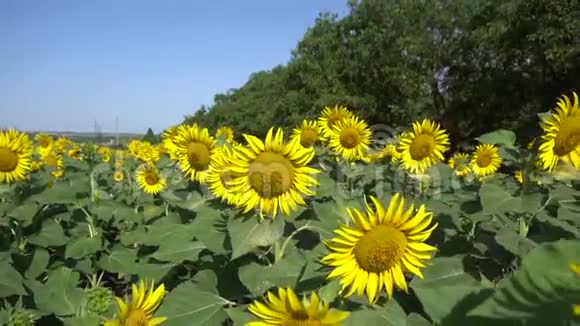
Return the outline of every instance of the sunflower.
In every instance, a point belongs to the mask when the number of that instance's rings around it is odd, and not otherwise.
[[[578,96],[574,91],[574,103],[572,103],[568,97],[563,94],[557,104],[557,107],[550,117],[543,120],[541,126],[544,131],[541,137],[541,144],[539,147],[539,156],[543,163],[543,169],[551,172],[560,160],[570,164],[580,170],[580,110]]]
[[[403,168],[412,173],[421,174],[430,166],[444,159],[443,154],[449,150],[449,138],[445,130],[440,128],[439,124],[428,119],[425,119],[421,122],[415,122],[411,125],[413,130],[404,134],[400,139],[399,148]]]
[[[168,154],[171,159],[176,159],[175,155],[175,151],[176,147],[175,142],[177,134],[178,126],[172,126],[168,128],[161,134],[161,136],[163,145]]]
[[[262,219],[264,213],[271,214],[274,218],[280,210],[283,214],[287,215],[299,205],[306,205],[303,196],[315,194],[310,188],[319,183],[311,176],[321,172],[306,165],[313,159],[315,153],[313,148],[306,149],[299,144],[297,139],[292,140],[288,143],[284,143],[282,129],[278,129],[274,136],[274,128],[270,128],[264,142],[254,136],[243,134],[250,148],[241,147],[236,149],[237,155],[230,170],[237,175],[230,183],[234,192],[240,194],[236,200],[235,205],[244,209],[244,213],[258,207]]]
[[[448,162],[448,166],[454,169],[456,175],[459,176],[467,176],[471,171],[469,164],[470,161],[469,156],[467,153],[463,153],[459,152],[457,153],[456,153],[450,158]]]
[[[352,117],[336,122],[333,127],[333,132],[330,136],[329,147],[335,152],[337,156],[341,156],[345,161],[353,161],[360,160],[364,158],[371,142],[372,133],[365,121],[356,117]]]
[[[240,145],[236,146],[227,144],[219,148],[213,156],[209,169],[208,169],[205,180],[211,192],[218,198],[229,204],[235,203],[236,193],[232,191],[231,186],[229,182],[233,179],[235,174],[230,170],[236,157],[236,148],[242,147]]]
[[[303,120],[301,125],[293,130],[292,138],[298,138],[300,143],[303,147],[308,148],[312,147],[319,139],[320,135],[320,130],[316,121],[308,120]]]
[[[32,144],[27,134],[12,129],[5,131],[0,131],[0,183],[12,183],[18,181],[24,180],[31,171],[32,155]]]
[[[340,325],[340,323],[349,317],[350,312],[330,309],[328,304],[323,302],[315,292],[312,292],[309,300],[306,299],[300,300],[291,288],[278,288],[278,295],[272,292],[268,292],[264,302],[256,301],[247,307],[249,311],[262,320],[247,323],[246,326],[291,325],[302,325],[307,326],[312,325],[329,326]]]
[[[38,143],[38,150],[41,154],[44,152],[50,151],[53,147],[54,141],[53,137],[49,135],[41,133],[37,134],[36,133],[35,139]]]
[[[178,165],[182,172],[192,180],[204,183],[206,174],[210,164],[212,156],[216,150],[216,142],[214,138],[210,136],[207,128],[201,128],[196,124],[187,126],[185,125],[178,126],[177,135],[175,139],[175,155]]]
[[[40,155],[44,166],[49,166],[52,170],[51,174],[57,178],[61,178],[64,173],[64,162],[63,155],[54,150],[51,150]]]
[[[322,140],[328,140],[333,132],[333,126],[339,121],[350,118],[354,116],[352,112],[347,109],[346,107],[342,106],[335,105],[334,108],[326,107],[323,110],[320,117],[318,119],[319,130],[320,130]]]
[[[571,270],[575,273],[577,277],[580,277],[580,265],[572,263],[570,266]],[[580,316],[580,304],[573,304],[572,308],[574,317],[575,316]]]
[[[523,184],[524,182],[524,170],[521,169],[514,172],[514,178],[519,182],[517,183]]]
[[[476,148],[470,163],[472,171],[479,177],[484,177],[492,174],[496,172],[501,164],[502,160],[499,154],[498,150],[496,146],[492,144],[479,144]]]
[[[139,167],[135,173],[136,179],[139,186],[145,193],[150,194],[157,194],[164,190],[166,186],[166,179],[161,175],[159,171],[154,165],[144,164]]]
[[[234,137],[234,132],[232,128],[227,126],[223,126],[218,128],[215,134],[215,138],[218,138],[223,137],[226,142],[230,142],[233,141]]]
[[[70,150],[68,150],[67,154],[71,159],[80,160],[81,158],[81,149],[78,145],[74,144]]]
[[[161,303],[165,294],[165,286],[162,284],[155,289],[153,282],[148,289],[147,286],[142,280],[137,287],[134,283],[132,286],[132,296],[131,301],[117,297],[118,315],[115,320],[108,320],[103,324],[106,326],[143,326],[141,325],[154,326],[160,325],[168,319],[165,317],[153,317],[154,313]]]
[[[394,286],[408,293],[404,272],[409,272],[423,279],[420,268],[425,267],[425,263],[436,248],[425,243],[437,226],[437,222],[430,227],[434,214],[426,211],[423,204],[415,213],[413,202],[405,211],[405,200],[396,192],[385,211],[381,203],[374,197],[370,197],[374,206],[374,211],[366,202],[366,213],[355,209],[346,209],[355,225],[343,225],[334,232],[339,236],[325,242],[331,253],[323,258],[322,262],[334,268],[327,278],[329,279],[340,278],[341,295],[349,285],[350,288],[344,297],[348,297],[357,292],[360,297],[366,292],[370,303],[376,303],[384,287],[389,298],[392,298]]]
[[[118,170],[116,170],[113,175],[113,178],[115,182],[122,182],[124,179],[124,175],[122,171]]]
[[[107,147],[100,147],[98,150],[98,152],[101,156],[103,162],[106,163],[110,162],[112,154],[111,149]]]
[[[376,162],[386,160],[394,162],[396,162],[400,156],[400,154],[397,150],[397,149],[396,145],[392,144],[385,144],[383,148],[378,151],[371,153],[368,154],[367,161]]]

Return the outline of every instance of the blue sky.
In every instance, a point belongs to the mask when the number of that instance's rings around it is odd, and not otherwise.
[[[211,104],[214,94],[242,86],[252,72],[268,69],[287,62],[293,49],[320,12],[334,12],[342,16],[348,12],[346,0],[295,0],[291,1],[245,0],[155,0],[0,0],[0,128],[15,127],[23,130],[72,131],[93,131],[95,119],[104,131],[114,131],[117,116],[121,132],[143,132],[150,126],[157,132],[168,126],[182,121],[184,115],[193,113],[202,104]]]

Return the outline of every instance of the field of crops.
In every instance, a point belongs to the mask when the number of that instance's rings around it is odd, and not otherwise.
[[[573,325],[580,315],[580,109],[576,93],[559,97],[551,110],[538,117],[538,137],[530,143],[521,143],[510,130],[498,130],[473,139],[471,151],[453,153],[453,141],[437,122],[426,119],[410,123],[407,129],[396,133],[388,126],[369,125],[348,108],[335,106],[325,108],[317,119],[306,120],[292,131],[273,127],[263,140],[251,135],[239,135],[228,125],[214,131],[195,124],[174,126],[165,130],[158,145],[134,139],[124,151],[39,134],[33,139],[16,130],[0,131],[0,325],[124,325],[128,326],[257,325],[312,326],[325,325],[415,325]]]

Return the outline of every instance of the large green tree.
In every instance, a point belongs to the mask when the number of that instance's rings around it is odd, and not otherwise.
[[[296,47],[288,64],[253,74],[241,88],[216,95],[213,106],[202,108],[186,120],[195,121],[212,128],[222,125],[231,125],[238,131],[264,136],[270,126],[292,127],[305,118],[315,118],[325,105],[344,104],[373,124],[386,124],[392,127],[407,126],[412,121],[428,117],[439,120],[450,133],[456,144],[496,128],[515,129],[524,139],[537,132],[537,113],[553,108],[556,97],[563,93],[568,94],[578,86],[580,71],[580,3],[576,0],[364,0],[349,1],[350,13],[343,18],[327,13],[321,14]]]

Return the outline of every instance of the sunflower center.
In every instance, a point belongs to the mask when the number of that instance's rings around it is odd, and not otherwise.
[[[195,170],[202,171],[206,170],[209,166],[210,160],[210,150],[205,144],[197,142],[190,142],[187,147],[187,151],[188,161],[191,167],[193,167]]]
[[[346,128],[340,132],[340,142],[342,146],[348,149],[351,149],[356,147],[360,142],[360,133],[354,128]]]
[[[380,273],[390,269],[400,262],[405,253],[407,242],[405,234],[391,225],[379,225],[371,231],[365,234],[357,243],[354,250],[354,254],[359,266],[367,272]]]
[[[492,153],[488,152],[485,152],[478,154],[476,159],[476,163],[478,167],[486,167],[490,165],[492,161]]]
[[[42,137],[39,141],[39,143],[40,147],[45,148],[49,147],[50,143],[50,142],[49,138],[45,137]]]
[[[297,312],[299,313],[293,313],[290,317],[289,319],[285,320],[282,324],[282,326],[321,326],[322,324],[320,320],[315,320],[309,319],[309,317],[306,313],[302,312]]]
[[[147,174],[145,178],[145,182],[149,185],[152,186],[158,184],[159,180],[159,176],[155,175],[157,174]]]
[[[8,148],[0,147],[0,172],[10,172],[15,170],[18,164],[18,157],[16,153],[9,149]]]
[[[282,155],[277,153],[269,152],[263,152],[250,164],[249,171],[249,182],[251,187],[263,198],[273,198],[285,193],[290,189],[294,178],[294,167],[291,161]]]
[[[56,168],[60,167],[59,166],[59,158],[54,154],[49,154],[45,159],[45,163],[49,166]]]
[[[300,142],[302,146],[307,148],[310,147],[317,141],[318,137],[318,133],[314,130],[310,128],[309,128],[302,130]]]
[[[573,116],[565,119],[561,122],[559,131],[555,139],[554,153],[559,156],[563,156],[568,154],[580,145],[580,116]]]
[[[140,310],[134,310],[129,313],[129,314],[124,323],[123,326],[147,326],[148,324],[148,318],[145,312],[144,312]]]
[[[435,141],[433,136],[426,134],[421,134],[416,136],[412,143],[410,147],[410,154],[413,160],[422,160],[429,156],[432,152],[435,146]]]

